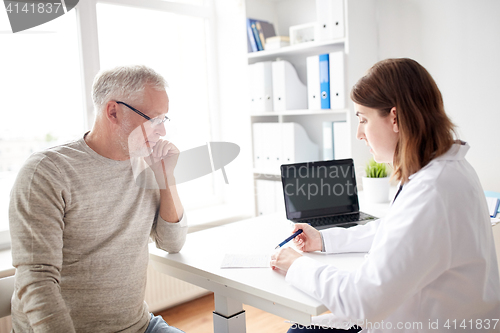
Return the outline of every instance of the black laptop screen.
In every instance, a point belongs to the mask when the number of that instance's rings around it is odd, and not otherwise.
[[[343,160],[338,160],[282,165],[281,172],[284,196],[287,215],[288,219],[294,220],[298,219],[355,212],[359,211],[356,183],[353,163],[352,159],[347,159]]]

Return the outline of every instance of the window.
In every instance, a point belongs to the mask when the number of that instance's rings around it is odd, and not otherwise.
[[[206,6],[208,2],[208,0],[160,0],[163,1],[176,2],[184,4],[189,4],[203,6],[205,5]]]
[[[23,32],[12,34],[7,16],[4,11],[0,11],[0,32],[0,43],[3,51],[0,56],[0,71],[2,75],[0,82],[0,91],[2,91],[2,102],[0,130],[0,233],[8,231],[8,212],[10,191],[20,168],[33,152],[78,138],[84,132],[79,51],[77,40],[77,31],[76,16],[74,11],[42,25]]]
[[[98,3],[96,8],[98,32],[100,64],[101,68],[110,68],[120,65],[138,64],[151,67],[165,78],[169,86],[168,90],[170,111],[168,115],[171,121],[166,123],[167,139],[173,142],[182,152],[211,142],[211,130],[209,112],[209,92],[206,31],[207,19],[148,9],[136,8],[110,4]],[[186,209],[198,208],[219,202],[211,174],[203,177],[178,185],[179,194]]]
[[[215,87],[209,82],[207,52],[210,5],[209,0],[152,0],[145,3],[140,0],[129,0],[127,6],[122,6],[120,0],[106,0],[106,4],[88,1],[82,15],[97,15],[97,32],[100,43],[95,42],[89,51],[99,50],[100,64],[96,65],[87,58],[89,49],[79,50],[77,30],[77,16],[75,10],[42,25],[12,35],[6,11],[0,11],[0,44],[5,51],[0,54],[0,90],[8,93],[2,95],[2,121],[0,125],[0,247],[8,233],[8,212],[10,191],[20,168],[32,152],[79,138],[86,129],[84,119],[88,118],[82,86],[84,74],[92,73],[98,68],[108,68],[125,64],[143,64],[153,68],[165,77],[169,85],[170,110],[169,115],[171,119],[166,138],[174,142],[181,151],[207,144],[214,136],[211,123],[209,101]],[[191,209],[211,205],[222,201],[221,191],[213,181],[213,177],[209,175],[177,186],[186,209]],[[87,26],[94,21],[92,17],[84,16],[80,22]],[[86,39],[93,35],[83,28]],[[96,11],[88,10],[95,5]],[[82,1],[76,10],[83,6]]]

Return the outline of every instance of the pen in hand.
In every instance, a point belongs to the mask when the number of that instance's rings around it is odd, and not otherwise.
[[[275,249],[282,247],[284,245],[297,236],[303,232],[302,228],[301,230],[300,228],[299,230],[286,239],[277,246],[276,247]]]

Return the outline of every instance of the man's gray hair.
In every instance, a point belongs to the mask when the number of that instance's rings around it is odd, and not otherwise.
[[[143,95],[146,86],[149,86],[156,90],[161,91],[168,87],[167,83],[163,77],[151,68],[141,65],[133,66],[120,66],[112,69],[100,71],[94,79],[92,93],[92,98],[96,112],[100,114],[108,102],[112,100],[120,100],[124,99],[125,102],[131,102],[142,103]]]

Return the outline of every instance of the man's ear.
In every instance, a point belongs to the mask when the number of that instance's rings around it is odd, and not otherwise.
[[[393,129],[395,133],[399,133],[399,128],[398,124],[397,115],[396,107],[393,107],[390,112],[391,121],[393,126]]]
[[[108,119],[111,123],[116,124],[118,123],[118,104],[114,101],[108,101],[105,107],[104,113],[107,120]]]

